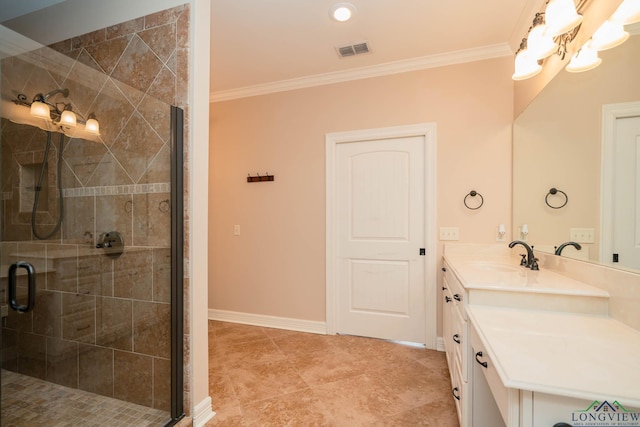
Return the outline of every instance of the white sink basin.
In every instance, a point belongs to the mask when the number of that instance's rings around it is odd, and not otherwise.
[[[486,271],[490,271],[500,273],[518,273],[524,271],[524,267],[500,263],[486,262],[474,262],[470,264],[476,269]]]

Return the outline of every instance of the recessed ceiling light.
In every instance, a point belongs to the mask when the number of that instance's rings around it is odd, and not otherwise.
[[[331,7],[330,12],[330,16],[334,19],[339,22],[344,22],[349,20],[353,15],[356,9],[354,5],[350,3],[337,3]]]

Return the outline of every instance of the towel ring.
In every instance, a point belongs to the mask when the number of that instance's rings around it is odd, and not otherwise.
[[[471,191],[466,195],[464,199],[464,206],[471,210],[476,210],[483,206],[484,200],[482,195],[474,190]],[[480,198],[480,203],[478,206],[474,207],[469,206],[468,201],[469,196],[473,198],[477,196],[481,197]]]
[[[568,202],[568,198],[567,194],[563,191],[555,188],[551,188],[547,194],[545,198],[545,202],[550,208],[555,209],[559,209],[565,206]],[[558,194],[559,192],[563,197],[564,195],[564,203],[558,206],[555,206],[549,203],[549,196]]]

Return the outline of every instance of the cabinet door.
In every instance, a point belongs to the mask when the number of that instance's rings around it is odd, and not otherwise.
[[[443,279],[443,303],[442,307],[443,317],[443,342],[445,349],[450,375],[453,376],[454,350],[454,343],[451,339],[452,335],[453,319],[453,312],[454,310],[453,301],[448,282],[445,277]]]

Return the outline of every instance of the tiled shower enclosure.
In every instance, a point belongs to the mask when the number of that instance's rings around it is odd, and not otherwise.
[[[2,208],[1,215],[2,339],[2,369],[68,387],[165,411],[168,419],[171,403],[171,252],[170,105],[187,106],[189,9],[187,4],[3,59],[0,64],[2,104],[2,118],[0,123]],[[29,103],[35,95],[56,89],[69,89],[68,98],[59,93],[48,98],[51,103],[70,103],[78,117],[86,119],[91,114],[100,122],[100,136],[92,137],[70,129],[61,141],[61,133],[46,131],[51,125],[29,116],[29,107],[11,102],[23,95]],[[37,287],[35,309],[25,314],[6,309],[8,266],[17,261],[27,261],[35,267]],[[37,180],[42,166],[48,137],[52,140],[35,216],[35,228],[41,236],[54,229],[61,207],[57,189],[61,179],[64,213],[60,230],[47,240],[38,240],[32,230],[32,212]],[[108,257],[105,250],[96,247],[104,234],[115,231],[122,235],[126,251],[119,257]],[[18,297],[24,301],[27,287],[26,274],[18,275]],[[58,151],[62,148],[62,162],[58,166]]]

